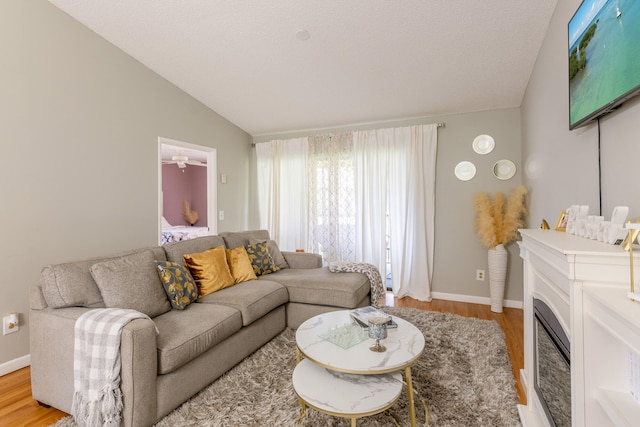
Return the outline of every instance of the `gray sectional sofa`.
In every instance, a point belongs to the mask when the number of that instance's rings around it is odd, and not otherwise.
[[[144,313],[151,309],[163,313],[149,319],[134,319],[123,329],[121,341],[121,389],[123,397],[122,425],[127,426],[149,426],[163,417],[288,327],[295,329],[305,320],[319,313],[370,305],[370,283],[365,275],[358,273],[330,273],[319,255],[307,253],[282,252],[286,268],[206,295],[183,310],[173,310],[167,301],[162,301],[154,286],[141,292],[129,292],[120,299],[126,308],[144,307]],[[269,241],[269,233],[264,230],[226,233],[173,243],[163,246],[135,250],[106,257],[48,266],[43,269],[41,286],[32,287],[30,302],[30,340],[32,389],[34,400],[70,413],[74,389],[73,370],[74,325],[77,318],[88,310],[113,305],[119,296],[102,292],[91,273],[91,266],[107,263],[112,268],[118,268],[114,275],[132,283],[154,284],[155,260],[183,263],[183,255],[203,251],[223,244],[229,249],[258,241]]]

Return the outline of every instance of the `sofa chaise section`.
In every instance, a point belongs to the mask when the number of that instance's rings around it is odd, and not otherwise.
[[[288,301],[286,305],[287,315],[287,326],[295,329],[302,323],[313,316],[331,311],[356,308],[370,305],[370,283],[365,275],[358,273],[331,273],[327,267],[323,267],[323,261],[321,255],[310,253],[281,251],[286,267],[282,268],[274,273],[257,277],[261,281],[276,282],[286,287],[288,294]],[[259,241],[269,241],[270,237],[267,229],[241,232],[224,232],[220,234],[228,248],[246,245]]]
[[[358,273],[331,273],[327,267],[309,269],[283,269],[267,276],[259,277],[260,281],[266,280],[278,282],[287,288],[289,300],[286,306],[288,327],[295,328],[308,319],[316,315],[332,311],[357,308],[370,305],[370,283],[365,275]]]

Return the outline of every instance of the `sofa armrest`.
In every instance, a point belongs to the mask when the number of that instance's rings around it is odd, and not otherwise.
[[[37,309],[32,305],[29,318],[30,340],[31,380],[33,398],[70,414],[74,389],[74,370],[73,366],[74,342],[74,329],[76,320],[84,313],[92,309],[79,307],[72,307],[56,309],[51,308]]]
[[[122,330],[121,343],[121,388],[123,399],[122,426],[146,426],[154,424],[157,420],[157,375],[158,371],[157,364],[157,333],[155,323],[149,319],[135,319],[127,324]]]
[[[34,399],[70,414],[74,390],[74,330],[76,320],[84,313],[92,309],[83,307],[53,308],[37,309],[38,303],[37,287],[32,291],[30,317],[30,349],[32,394]],[[156,330],[154,322],[148,319],[137,319],[130,322],[123,328],[121,342],[121,388],[123,395],[123,426],[150,425],[156,421],[157,411],[156,383],[157,371],[157,355]]]
[[[48,307],[48,305],[44,297],[42,286],[35,286],[30,289],[29,302],[31,309],[42,310]]]
[[[281,252],[287,262],[290,268],[295,269],[300,269],[319,268],[323,266],[323,260],[321,255],[313,253],[299,252]]]

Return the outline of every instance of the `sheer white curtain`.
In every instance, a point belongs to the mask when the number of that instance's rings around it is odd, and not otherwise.
[[[358,221],[356,229],[358,246],[356,251],[358,260],[369,262],[377,266],[381,271],[385,271],[385,232],[388,231],[393,293],[399,297],[410,296],[419,300],[431,301],[431,283],[433,267],[435,194],[435,167],[437,147],[437,125],[416,126],[360,132],[354,132],[354,150],[356,158],[356,217]],[[387,213],[389,228],[385,226]]]
[[[353,261],[355,254],[355,215],[353,161],[353,137],[351,132],[337,134],[323,134],[310,137],[309,146],[308,174],[309,228],[309,251],[321,254],[325,262],[342,261]]]
[[[389,175],[388,160],[391,142],[386,132],[370,131],[354,132],[354,154],[355,166],[354,170],[356,210],[356,261],[369,263],[376,266],[384,278],[385,275],[388,243],[387,238],[387,220],[389,185]]]
[[[260,227],[269,230],[271,238],[277,241],[280,248],[287,251],[293,251],[297,249],[307,249],[308,222],[307,207],[307,175],[308,137],[286,140],[277,140],[256,144],[256,155]]]

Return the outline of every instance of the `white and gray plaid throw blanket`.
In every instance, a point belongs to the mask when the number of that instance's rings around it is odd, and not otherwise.
[[[347,272],[355,272],[365,274],[370,282],[371,290],[370,295],[371,305],[377,308],[381,307],[380,306],[379,302],[385,294],[385,291],[380,273],[377,267],[371,264],[366,263],[348,262],[331,262],[329,265],[329,270],[334,273]]]
[[[71,412],[80,427],[108,426],[119,427],[121,418],[122,400],[120,385],[120,341],[122,328],[133,319],[142,318],[149,318],[145,314],[129,309],[107,308],[88,311],[79,317],[75,324],[74,361],[74,392]]]

